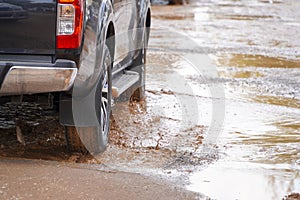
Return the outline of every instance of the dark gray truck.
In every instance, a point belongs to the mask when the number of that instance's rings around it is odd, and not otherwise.
[[[132,93],[131,98],[139,100],[143,97],[145,90],[145,73],[146,49],[148,42],[151,19],[150,0],[0,0],[0,99],[2,103],[9,101],[21,101],[26,98],[34,99],[38,102],[59,109],[61,124],[66,127],[67,141],[73,150],[87,150],[94,154],[104,151],[108,142],[112,101],[125,93]]]

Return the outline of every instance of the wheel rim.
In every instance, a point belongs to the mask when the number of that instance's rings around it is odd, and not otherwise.
[[[107,97],[104,97],[104,94],[101,99],[101,131],[103,135],[103,138],[106,142],[107,138],[107,127],[108,121],[107,123],[108,109],[108,101]],[[106,89],[107,85],[106,83],[106,87],[104,84],[103,89]]]
[[[105,61],[104,68],[105,69],[104,73],[104,77],[102,83],[102,88],[101,93],[102,91],[101,100],[100,119],[101,125],[100,123],[101,132],[104,141],[107,141],[108,139],[109,126],[110,114],[109,110],[110,108],[109,103],[110,105],[109,90],[109,80],[108,69],[110,60],[108,56]]]

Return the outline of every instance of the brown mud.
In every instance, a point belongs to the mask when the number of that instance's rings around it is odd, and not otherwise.
[[[138,103],[127,102],[116,104],[113,111],[113,123],[111,129],[110,143],[106,152],[96,158],[78,153],[71,153],[66,146],[63,127],[59,125],[57,115],[46,110],[41,110],[38,106],[26,103],[20,107],[9,105],[2,106],[0,114],[0,157],[6,157],[50,160],[62,163],[94,163],[93,167],[107,166],[111,169],[144,174],[152,176],[163,176],[180,186],[184,185],[191,191],[202,193],[216,199],[296,199],[300,189],[300,145],[300,84],[299,80],[300,58],[299,22],[300,16],[299,11],[300,5],[298,1],[243,1],[223,0],[221,1],[191,1],[187,6],[152,6],[153,16],[151,38],[149,43],[145,101]],[[225,112],[222,129],[216,138],[214,145],[207,147],[208,153],[203,151],[213,119],[212,114],[215,110],[219,114]],[[215,85],[222,86],[225,95],[213,96],[210,88]],[[213,102],[227,102],[224,108],[213,110]],[[215,77],[205,77],[208,71],[215,71]],[[194,57],[198,58],[196,63],[188,59]],[[16,122],[21,131],[16,131]]]

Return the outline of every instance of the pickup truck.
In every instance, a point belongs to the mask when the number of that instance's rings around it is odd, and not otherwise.
[[[145,74],[146,48],[148,44],[151,17],[150,0],[0,0],[0,99],[2,103],[10,101],[20,102],[27,98],[52,108],[57,108],[59,111],[60,123],[65,126],[67,142],[73,151],[88,151],[94,155],[105,150],[108,143],[112,102],[124,94],[130,93],[132,99],[139,100],[145,95]]]

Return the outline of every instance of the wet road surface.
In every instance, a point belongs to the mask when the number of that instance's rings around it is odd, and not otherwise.
[[[139,173],[157,177],[163,177],[170,181],[188,189],[218,199],[280,199],[293,192],[300,192],[300,59],[300,41],[298,37],[300,30],[300,3],[296,1],[229,1],[191,1],[191,5],[181,6],[153,6],[153,25],[148,52],[146,99],[140,103],[118,103],[113,110],[114,122],[111,131],[111,140],[107,151],[96,159],[78,154],[71,154],[65,146],[63,128],[58,125],[57,118],[51,112],[47,113],[32,105],[24,105],[24,110],[17,113],[11,104],[1,108],[1,146],[1,157],[34,158],[74,163],[94,163],[89,167],[92,171],[102,166],[119,171]],[[20,124],[26,142],[25,146],[16,140],[14,121],[15,116],[24,119]]]
[[[267,1],[212,1],[207,2],[195,2],[191,8],[171,7],[167,10],[161,7],[157,9],[154,18],[159,21],[160,26],[156,29],[158,34],[153,33],[155,42],[152,47],[159,49],[167,49],[178,53],[199,54],[199,62],[195,65],[206,65],[210,69],[217,69],[218,78],[207,79],[206,85],[222,83],[225,93],[225,117],[222,131],[217,141],[219,158],[214,164],[198,171],[194,169],[190,175],[188,188],[218,199],[280,199],[286,194],[300,191],[299,159],[300,155],[300,103],[299,98],[300,94],[299,41],[297,37],[300,31],[299,2],[295,1],[284,2],[275,1],[271,3]],[[197,88],[194,93],[205,99],[210,94],[201,89],[201,79],[198,74],[190,74],[187,78],[192,87]],[[199,110],[202,115],[199,120],[204,127],[210,125],[200,121],[212,105],[208,100],[201,100]],[[192,37],[196,44],[186,44],[179,38],[185,38]],[[172,30],[170,34],[161,34],[165,29]]]
[[[218,146],[219,160],[203,170],[193,170],[189,177],[189,189],[203,193],[213,198],[222,199],[280,199],[286,194],[300,191],[299,159],[300,155],[300,93],[299,42],[297,38],[300,30],[299,23],[299,2],[295,1],[284,2],[242,1],[219,1],[217,2],[197,2],[192,7],[169,7],[169,10],[159,7],[154,18],[160,21],[160,25],[157,29],[159,33],[165,28],[174,32],[183,32],[184,37],[192,37],[197,45],[185,45],[183,40],[178,39],[166,44],[168,35],[154,34],[155,42],[152,48],[165,49],[178,53],[182,52],[201,55],[202,57],[196,65],[206,65],[212,69],[217,68],[218,78],[206,81],[206,85],[222,83],[225,91],[225,116],[223,129],[218,138]],[[195,93],[203,97],[208,96],[201,88],[199,74],[190,75],[186,77],[191,85],[198,89]],[[201,113],[211,106],[210,102],[199,100]],[[201,123],[204,127],[210,124]]]
[[[159,178],[143,176],[139,174],[124,173],[98,165],[97,168],[91,169],[90,166],[84,165],[53,162],[45,162],[45,161],[1,159],[0,164],[0,176],[1,184],[0,191],[1,199],[132,199],[136,200],[143,199],[187,199],[196,199],[197,195],[174,186]]]

